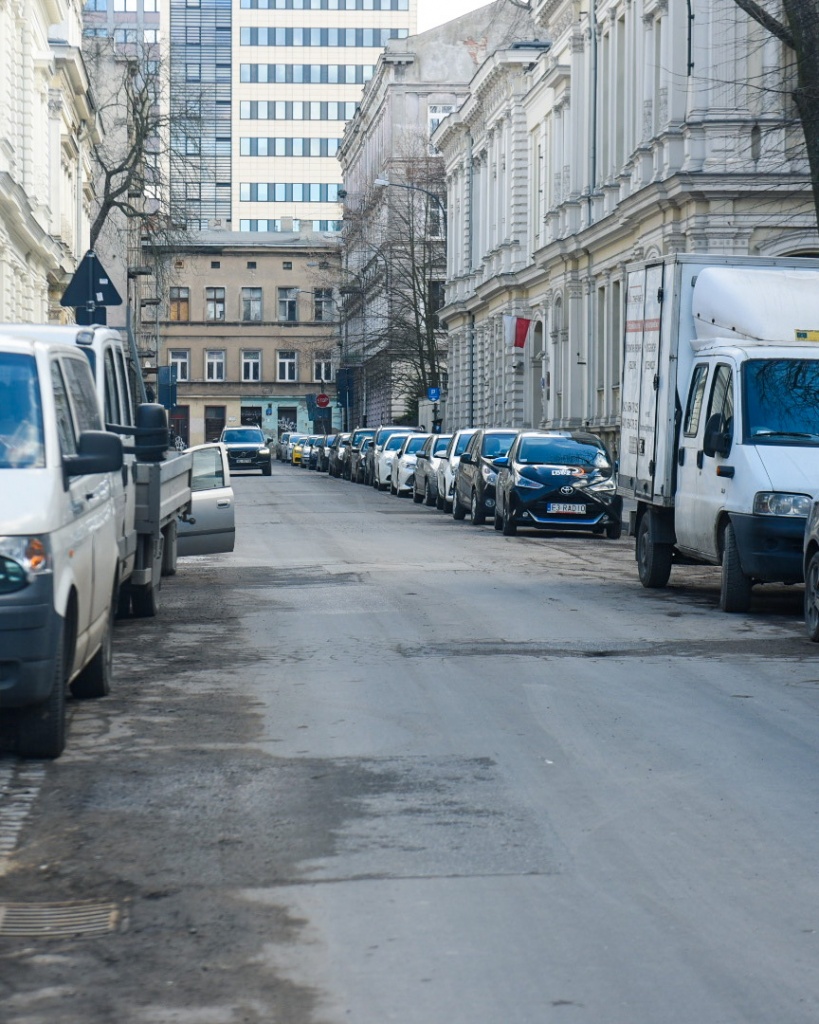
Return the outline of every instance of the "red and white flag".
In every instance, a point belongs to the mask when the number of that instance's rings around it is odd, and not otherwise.
[[[521,349],[525,347],[532,321],[524,318],[504,315],[503,318],[504,340],[507,347],[517,348]]]

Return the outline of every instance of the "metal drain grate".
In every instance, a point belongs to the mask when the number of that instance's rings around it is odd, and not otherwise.
[[[116,930],[121,919],[121,912],[115,903],[72,902],[52,904],[30,904],[0,903],[0,936],[59,938],[78,936],[98,936]]]

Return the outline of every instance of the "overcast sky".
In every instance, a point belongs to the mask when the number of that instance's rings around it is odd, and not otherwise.
[[[418,31],[422,32],[485,5],[492,0],[418,0]]]

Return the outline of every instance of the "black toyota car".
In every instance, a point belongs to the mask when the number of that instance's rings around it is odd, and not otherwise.
[[[611,539],[618,539],[622,528],[622,499],[616,493],[613,461],[604,443],[592,433],[524,431],[517,436],[506,457],[493,460],[498,472],[494,526],[508,536],[514,535],[519,526],[545,530],[585,530],[604,534]]]
[[[262,474],[267,476],[271,475],[272,469],[271,452],[268,440],[260,428],[252,426],[244,426],[223,429],[219,441],[226,446],[231,471],[252,470],[261,470]]]

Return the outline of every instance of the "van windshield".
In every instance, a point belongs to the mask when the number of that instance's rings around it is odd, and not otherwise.
[[[819,360],[807,359],[769,359],[765,360],[750,360],[742,365],[744,404],[744,442],[754,444],[785,445],[819,445]]]
[[[26,355],[10,353],[0,353],[0,469],[40,468],[45,465],[43,422],[35,358]]]

